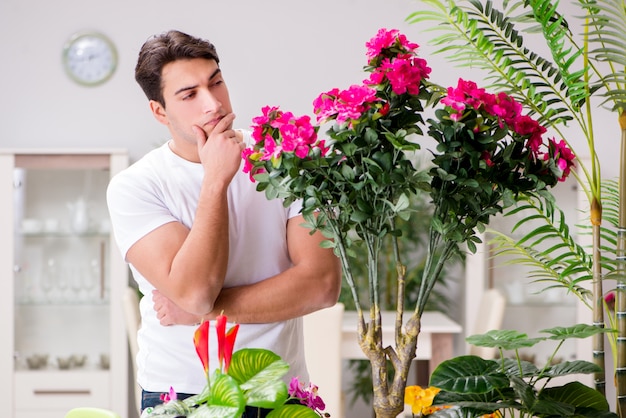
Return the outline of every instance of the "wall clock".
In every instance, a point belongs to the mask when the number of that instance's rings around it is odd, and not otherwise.
[[[114,73],[117,66],[117,52],[115,46],[111,40],[103,34],[95,31],[78,32],[71,36],[64,46],[62,58],[64,67],[66,72],[72,80],[82,85],[89,86],[94,86],[99,85],[110,79]]]

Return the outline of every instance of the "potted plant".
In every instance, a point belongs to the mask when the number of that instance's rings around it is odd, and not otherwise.
[[[558,379],[568,375],[596,373],[598,368],[595,364],[582,360],[555,362],[557,352],[565,340],[573,338],[587,338],[606,331],[591,325],[580,324],[570,327],[558,327],[539,331],[547,336],[534,337],[512,330],[494,330],[482,335],[474,335],[467,338],[468,343],[484,347],[496,347],[500,354],[499,359],[492,360],[470,355],[456,357],[441,363],[431,375],[430,384],[439,390],[432,403],[435,408],[429,416],[442,418],[460,418],[481,417],[487,414],[500,417],[513,416],[521,418],[529,417],[576,417],[601,418],[618,417],[615,413],[610,412],[608,403],[604,395],[594,389],[574,380],[560,385]],[[538,367],[533,363],[522,359],[520,349],[550,342],[555,344],[552,354],[544,366]],[[506,356],[513,351],[513,358]]]
[[[325,406],[323,401],[317,394],[317,388],[313,386],[306,387],[303,383],[294,378],[288,387],[282,379],[290,366],[270,350],[255,348],[244,348],[233,352],[239,325],[235,325],[226,331],[227,318],[224,314],[216,317],[216,329],[218,344],[219,366],[211,373],[208,354],[210,323],[206,321],[200,324],[194,334],[193,342],[207,378],[207,384],[201,393],[182,400],[178,400],[174,387],[160,397],[163,403],[154,408],[148,408],[142,412],[142,418],[171,418],[176,417],[201,418],[205,417],[240,418],[246,406],[271,409],[267,418],[317,418],[325,416],[323,412]]]
[[[341,261],[359,318],[358,325],[359,344],[371,363],[374,395],[373,405],[376,416],[394,418],[404,409],[404,394],[409,366],[415,355],[421,315],[447,261],[463,245],[473,251],[480,239],[477,235],[495,214],[499,213],[521,195],[541,196],[569,174],[573,163],[573,155],[562,141],[544,139],[545,127],[523,112],[522,105],[507,94],[487,92],[472,82],[460,79],[458,85],[445,90],[430,82],[427,62],[417,56],[417,46],[396,30],[381,29],[367,44],[367,79],[362,84],[323,93],[313,102],[318,124],[312,124],[309,116],[299,116],[268,105],[253,124],[255,144],[243,152],[251,178],[269,198],[283,198],[286,204],[302,198],[304,216],[310,228],[321,230],[330,239],[323,244],[333,249]],[[405,267],[398,253],[396,219],[410,217],[410,197],[418,190],[427,191],[433,204],[433,217],[429,227],[427,258],[415,306],[409,307],[405,321]],[[390,239],[397,273],[395,342],[381,341],[379,256],[384,239],[388,235]],[[427,170],[416,170],[409,156],[420,147],[418,135],[423,135],[423,107],[438,104],[434,118],[427,120],[427,134],[438,143]],[[357,239],[367,247],[368,301],[362,302],[356,287],[351,265],[352,246]],[[326,138],[317,137],[321,126],[326,126]],[[390,363],[394,372],[388,373]]]

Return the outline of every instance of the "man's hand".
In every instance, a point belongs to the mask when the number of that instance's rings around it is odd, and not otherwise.
[[[194,325],[201,322],[202,318],[187,312],[180,308],[169,299],[161,294],[158,290],[153,290],[152,295],[154,308],[161,325],[165,326],[176,325]]]
[[[198,155],[208,177],[214,181],[223,180],[228,185],[239,168],[241,163],[241,152],[245,145],[241,134],[232,129],[232,124],[235,118],[234,113],[229,113],[219,120],[211,131],[209,135],[200,127],[195,124],[192,128],[196,139],[198,150]]]

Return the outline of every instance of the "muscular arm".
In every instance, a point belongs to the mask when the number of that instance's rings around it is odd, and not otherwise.
[[[228,213],[227,188],[240,163],[241,147],[232,139],[233,131],[229,129],[234,116],[223,119],[217,124],[210,137],[206,137],[201,129],[196,129],[198,154],[205,171],[204,179],[201,188],[193,225],[190,229],[178,222],[170,222],[154,230],[136,242],[127,253],[127,259],[157,290],[190,313],[199,314],[212,310],[216,299],[222,288],[228,261],[229,244],[228,237]]]
[[[309,229],[300,225],[304,220],[300,215],[288,221],[287,234],[289,253],[293,263],[292,267],[279,274],[254,284],[223,289],[216,300],[214,310],[203,316],[193,315],[184,312],[157,292],[153,297],[157,314],[163,325],[182,324],[194,324],[203,319],[213,319],[222,311],[235,323],[264,323],[280,321],[297,317],[334,305],[337,301],[341,287],[341,269],[339,260],[331,250],[321,248],[319,244],[324,238],[320,232],[310,235]]]

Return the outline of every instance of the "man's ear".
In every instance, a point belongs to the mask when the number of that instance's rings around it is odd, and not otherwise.
[[[166,125],[170,124],[169,123],[165,110],[162,104],[154,100],[150,100],[149,105],[152,113],[156,120],[160,123]]]

